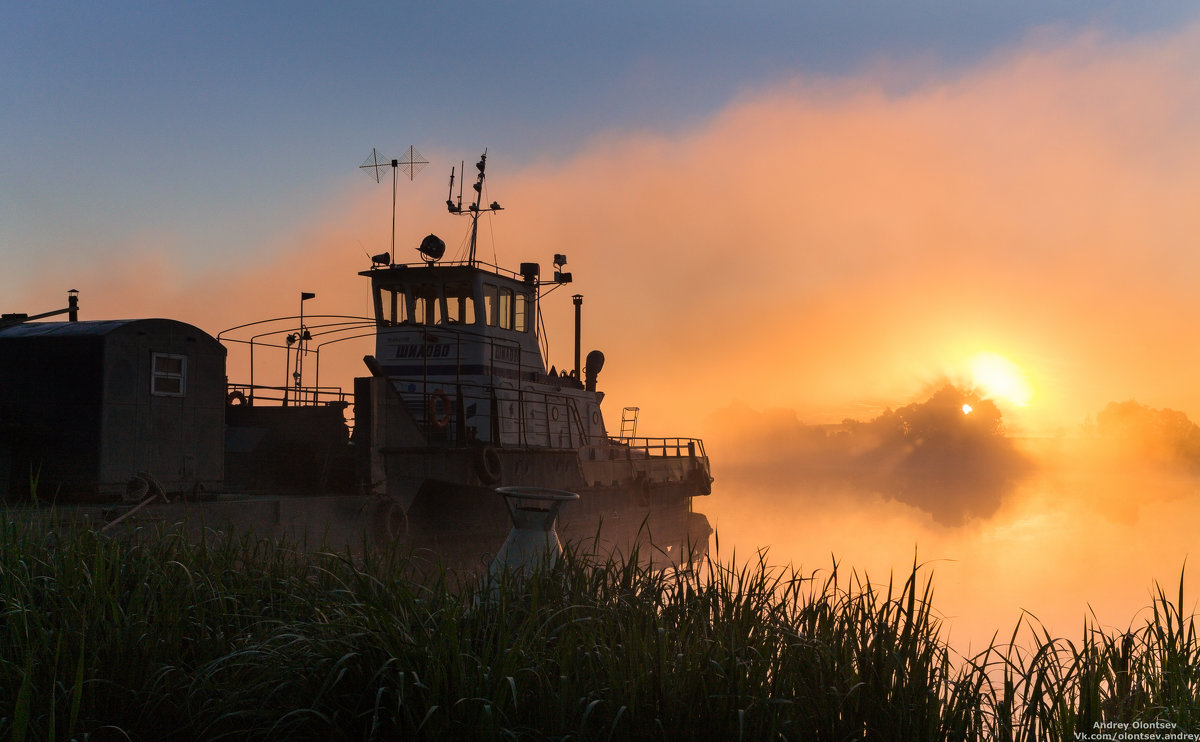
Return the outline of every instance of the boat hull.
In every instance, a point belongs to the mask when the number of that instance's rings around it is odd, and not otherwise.
[[[135,505],[68,505],[55,510],[28,508],[26,518],[47,518],[117,534],[152,533],[155,526],[183,528],[195,538],[215,539],[228,534],[285,540],[306,549],[359,552],[373,548],[398,548],[452,568],[470,570],[487,567],[514,526],[502,497],[492,488],[429,481],[406,510],[390,497],[375,495],[210,495],[200,499],[155,500]],[[627,488],[588,488],[561,510],[556,530],[563,545],[601,558],[637,556],[643,561],[676,566],[705,555],[712,530],[705,515],[691,511],[686,485],[665,486],[649,504],[641,501],[641,495]]]
[[[688,482],[659,485],[648,494],[638,486],[601,486],[578,488],[579,499],[563,505],[555,528],[562,543],[583,552],[600,556],[627,557],[636,554],[643,560],[676,564],[704,555],[712,529],[705,515],[692,511],[690,499],[694,487]],[[513,525],[502,497],[492,488],[427,480],[402,517],[392,538],[418,549],[427,550],[456,565],[485,564],[496,554]]]

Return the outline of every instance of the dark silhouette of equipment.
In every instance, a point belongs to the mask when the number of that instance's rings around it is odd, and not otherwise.
[[[428,234],[422,241],[418,249],[425,261],[429,263],[434,263],[441,259],[444,255],[446,246],[443,240],[432,234]]]

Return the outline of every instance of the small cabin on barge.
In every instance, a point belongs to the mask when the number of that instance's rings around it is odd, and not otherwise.
[[[224,478],[225,348],[212,336],[189,324],[165,318],[103,321],[21,322],[0,326],[0,499],[26,499],[33,495],[43,502],[59,498],[81,501],[109,501],[153,482],[168,493],[218,487]]]

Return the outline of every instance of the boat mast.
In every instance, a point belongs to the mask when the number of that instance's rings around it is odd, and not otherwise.
[[[494,200],[487,208],[481,208],[482,194],[486,164],[487,151],[486,148],[480,159],[476,165],[478,172],[477,180],[473,185],[476,195],[474,202],[467,208],[472,220],[469,246],[468,265],[475,265],[478,225],[479,216],[483,213],[502,210],[501,206]],[[452,168],[450,179],[450,192],[446,203],[450,214],[463,214],[461,182],[457,204],[453,201],[454,169]]]

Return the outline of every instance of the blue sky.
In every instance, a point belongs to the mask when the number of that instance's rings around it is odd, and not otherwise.
[[[75,260],[149,232],[192,263],[247,250],[329,198],[374,146],[393,153],[408,145],[470,159],[485,146],[509,162],[524,164],[567,156],[595,137],[622,131],[682,132],[746,93],[790,79],[850,76],[875,65],[918,65],[932,75],[950,75],[1036,33],[1094,28],[1112,34],[1132,34],[1180,26],[1195,12],[1190,2],[1158,2],[1151,8],[1119,2],[926,2],[840,2],[646,3],[506,2],[438,4],[388,3],[4,3],[0,37],[0,242],[8,265],[0,282],[0,296],[49,255]]]

